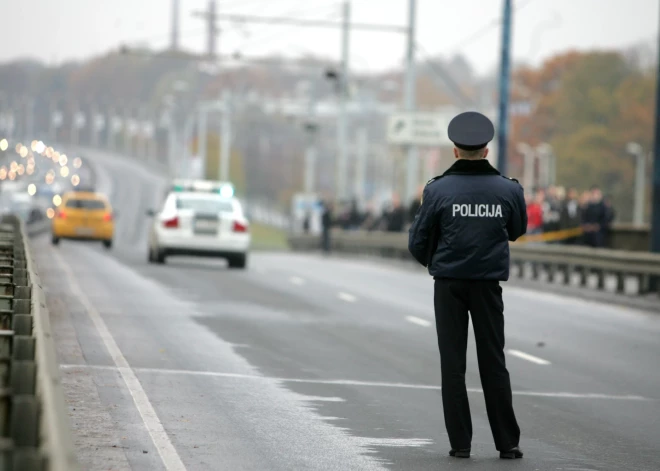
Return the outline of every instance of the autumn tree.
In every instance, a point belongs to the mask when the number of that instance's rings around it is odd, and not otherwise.
[[[538,70],[528,68],[515,71],[513,98],[529,100],[533,110],[530,115],[517,118],[513,124],[512,143],[523,142],[534,145],[544,142],[550,143],[557,157],[557,179],[560,184],[584,189],[596,183],[611,197],[621,221],[630,219],[634,184],[634,159],[626,153],[626,144],[631,141],[637,141],[648,150],[652,141],[654,89],[654,74],[647,70],[642,70],[620,52],[592,52],[584,53],[570,52],[550,59]]]

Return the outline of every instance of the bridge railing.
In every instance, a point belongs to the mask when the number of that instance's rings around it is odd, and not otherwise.
[[[653,287],[651,281],[660,275],[660,254],[645,252],[601,249],[579,246],[516,242],[510,244],[512,268],[511,273],[512,278],[534,279],[573,286],[581,286],[632,295],[646,294],[659,288]],[[408,233],[395,233],[333,230],[331,234],[331,250],[335,252],[409,260],[413,260],[408,250]],[[289,235],[288,241],[291,248],[298,251],[315,251],[321,249],[321,241],[319,235]]]
[[[55,346],[45,296],[27,239],[25,225],[14,215],[3,215],[0,221],[0,465],[0,471],[76,471],[80,469],[76,459],[67,409],[61,384]]]

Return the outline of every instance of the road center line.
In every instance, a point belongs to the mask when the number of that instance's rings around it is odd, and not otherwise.
[[[344,301],[349,302],[354,302],[358,299],[355,296],[348,293],[343,292],[339,292],[338,295],[339,298]]]
[[[549,365],[552,364],[548,361],[532,355],[516,350],[510,349],[506,351],[512,355],[539,365]]]
[[[410,322],[418,325],[426,327],[431,326],[431,322],[428,321],[414,316],[407,316],[405,319]]]
[[[132,370],[141,373],[181,375],[201,376],[240,379],[262,381],[271,381],[287,383],[298,383],[332,385],[395,388],[421,390],[441,390],[441,386],[419,384],[333,379],[314,379],[273,377],[235,373],[227,373],[207,371],[184,370],[151,368],[138,368]],[[513,391],[513,395],[558,398],[619,400],[636,401],[652,401],[656,399],[633,395],[613,395],[597,393],[546,392],[540,391]],[[59,368],[68,369],[85,368],[117,371],[122,369],[113,366],[91,365],[61,364]],[[467,388],[468,393],[483,393],[483,389],[475,388]]]
[[[166,469],[170,471],[187,471],[182,461],[165,430],[140,382],[116,343],[102,317],[84,293],[78,283],[72,270],[67,264],[57,250],[53,250],[53,255],[55,260],[64,272],[69,282],[71,291],[80,302],[91,319],[109,354],[121,375],[132,397],[137,409]]]
[[[290,282],[295,285],[300,285],[298,286],[305,284],[305,280],[299,277],[295,276],[294,276],[290,278]]]

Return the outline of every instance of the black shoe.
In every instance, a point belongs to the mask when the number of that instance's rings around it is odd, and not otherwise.
[[[471,449],[469,448],[465,448],[467,449],[451,449],[449,453],[450,456],[460,458],[469,458],[470,456]]]
[[[517,446],[507,451],[500,451],[500,458],[503,459],[518,459],[523,457],[523,453],[521,449]]]

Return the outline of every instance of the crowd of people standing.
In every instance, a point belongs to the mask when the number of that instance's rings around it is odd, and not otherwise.
[[[537,189],[526,196],[528,221],[527,234],[534,235],[552,233],[569,229],[582,228],[583,234],[564,237],[553,243],[577,244],[595,247],[607,247],[610,228],[615,215],[611,204],[597,185],[588,190],[581,192],[574,188],[568,190],[560,186],[551,186]],[[357,230],[399,232],[407,231],[420,206],[420,197],[415,198],[407,207],[401,204],[400,199],[395,195],[391,203],[379,210],[370,206],[366,211],[360,211],[357,202],[353,201],[341,208],[335,213],[328,205],[324,219],[324,223],[347,230]]]
[[[610,201],[604,197],[602,191],[598,186],[594,186],[589,190],[580,192],[574,188],[567,190],[560,186],[551,186],[546,189],[538,189],[533,193],[526,196],[528,220],[527,234],[541,234],[577,228],[582,228],[583,235],[562,238],[558,242],[568,244],[577,244],[595,247],[604,247],[608,245],[608,239],[612,223],[615,217],[615,213]]]

